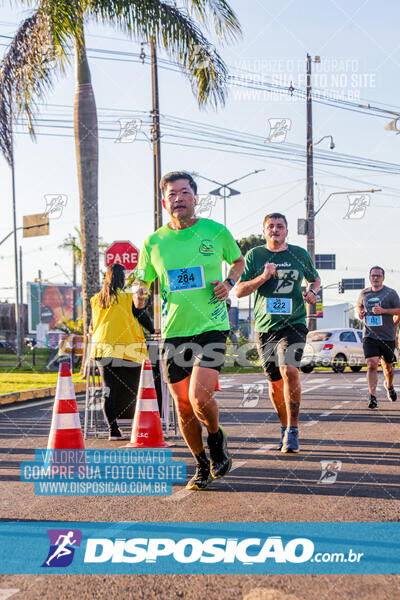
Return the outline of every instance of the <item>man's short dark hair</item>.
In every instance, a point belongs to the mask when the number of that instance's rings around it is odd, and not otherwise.
[[[175,172],[170,172],[166,174],[161,178],[160,185],[163,195],[167,184],[176,181],[180,179],[184,179],[188,181],[191,188],[197,195],[197,184],[189,173],[182,171],[173,171]]]
[[[370,274],[371,276],[372,270],[377,269],[381,270],[383,277],[385,276],[385,272],[383,268],[379,266],[375,266],[371,267],[371,268],[369,272],[369,276]]]
[[[286,227],[288,227],[287,219],[286,218],[283,214],[276,212],[268,214],[264,219],[263,226],[264,229],[266,223],[268,219],[279,219],[277,218],[283,219],[284,222]]]

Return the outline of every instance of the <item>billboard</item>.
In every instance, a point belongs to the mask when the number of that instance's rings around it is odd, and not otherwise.
[[[29,333],[36,332],[38,322],[49,324],[49,330],[54,330],[57,323],[64,319],[72,320],[73,316],[73,294],[72,285],[43,283],[35,282],[28,282],[27,287]],[[76,286],[77,319],[82,316],[82,307],[81,286]]]

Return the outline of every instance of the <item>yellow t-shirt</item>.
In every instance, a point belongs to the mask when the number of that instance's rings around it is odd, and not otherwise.
[[[148,357],[147,349],[142,328],[140,324],[132,313],[132,293],[119,291],[118,294],[118,302],[114,301],[108,308],[102,308],[98,302],[99,293],[92,297],[90,301],[92,310],[92,320],[93,328],[90,358],[110,357],[134,361],[140,363]]]

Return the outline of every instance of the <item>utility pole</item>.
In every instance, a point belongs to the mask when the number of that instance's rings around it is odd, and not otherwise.
[[[154,231],[162,226],[162,208],[160,184],[161,176],[161,158],[160,135],[159,104],[158,72],[157,67],[157,62],[156,43],[154,38],[151,42],[152,89],[152,93],[153,107],[152,111],[153,123],[152,131],[153,151],[154,177]],[[154,296],[153,300],[154,314],[154,326],[156,330],[161,330],[160,287],[159,280],[157,278],[154,283]]]
[[[311,76],[311,56],[307,54],[306,62],[307,64],[307,80],[306,78],[307,94],[306,98],[307,106],[307,126],[306,130],[307,136],[307,151],[306,196],[306,211],[307,233],[307,250],[311,257],[313,262],[315,262],[315,244],[314,201],[314,188],[313,165],[313,145],[312,122],[312,100],[311,89],[312,85]],[[316,309],[315,305],[307,304],[308,324],[309,331],[316,330]]]

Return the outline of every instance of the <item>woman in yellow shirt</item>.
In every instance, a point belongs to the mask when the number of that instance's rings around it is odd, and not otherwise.
[[[125,268],[119,264],[112,264],[107,270],[102,290],[90,299],[92,314],[92,338],[90,358],[95,359],[100,372],[103,385],[104,414],[109,430],[109,440],[121,440],[123,436],[118,426],[115,412],[116,398],[119,384],[122,383],[127,386],[129,392],[132,396],[132,402],[135,401],[139,381],[142,360],[148,357],[145,339],[142,328],[138,320],[133,316],[133,311],[142,307],[144,303],[143,298],[131,292],[124,291],[125,279]]]

